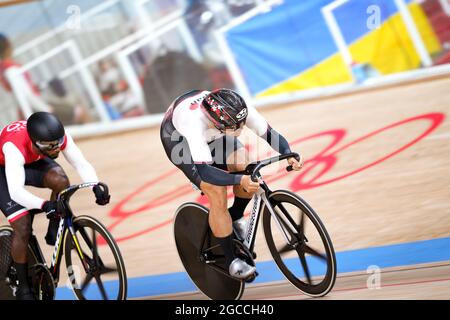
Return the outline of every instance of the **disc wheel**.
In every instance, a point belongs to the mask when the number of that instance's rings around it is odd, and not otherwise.
[[[177,210],[174,223],[174,233],[175,241],[179,256],[184,267],[189,276],[199,290],[212,300],[235,300],[240,299],[244,290],[245,282],[231,277],[225,267],[225,261],[223,252],[217,240],[212,234],[208,225],[208,211],[205,207],[195,203],[186,203]]]

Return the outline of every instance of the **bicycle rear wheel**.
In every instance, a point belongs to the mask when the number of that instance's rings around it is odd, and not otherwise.
[[[292,192],[280,190],[272,193],[269,198],[278,219],[274,218],[267,207],[264,208],[263,222],[265,237],[270,251],[278,267],[288,280],[301,291],[307,295],[314,297],[324,296],[333,288],[336,278],[336,259],[331,240],[321,220],[311,207],[301,198]]]
[[[217,240],[212,234],[208,225],[208,209],[196,203],[186,203],[177,210],[174,223],[174,233],[175,241],[179,256],[184,267],[189,276],[198,289],[211,299],[218,300],[235,300],[240,299],[244,290],[245,282],[228,276],[228,272],[225,268],[224,254]]]
[[[77,245],[69,230],[66,231],[64,247],[67,270],[74,294],[80,300],[125,300],[127,293],[127,279],[125,267],[120,251],[112,236],[106,228],[97,220],[89,216],[80,216],[73,219],[73,224],[77,241]],[[79,246],[83,254],[83,259],[81,259],[78,253],[77,246]]]
[[[9,270],[12,263],[12,258],[10,252],[11,252],[12,238],[13,229],[8,226],[1,226],[0,229],[0,300],[11,300],[15,299],[13,292],[9,285],[6,281],[7,274]]]
[[[11,268],[13,264],[11,253],[11,249],[13,236],[13,230],[10,226],[4,225],[6,226],[0,226],[0,300],[14,300],[15,296],[14,291],[17,287],[17,276],[15,272],[13,273]],[[29,245],[28,248],[28,267],[29,265],[28,275],[30,280],[30,284],[33,284],[33,276],[36,274],[34,266],[38,263],[35,256]],[[33,288],[36,299],[40,298],[35,288]]]

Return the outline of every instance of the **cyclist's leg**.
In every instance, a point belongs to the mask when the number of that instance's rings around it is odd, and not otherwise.
[[[61,166],[57,162],[49,158],[45,158],[31,164],[25,166],[26,176],[26,185],[28,185],[40,188],[47,188],[52,190],[52,192],[50,200],[55,200],[58,193],[66,188],[70,186],[70,182],[66,174]]]
[[[214,165],[221,169],[233,172],[243,171],[252,160],[252,159],[249,153],[237,138],[232,136],[225,136],[209,144],[212,150]],[[228,209],[233,221],[235,222],[235,228],[242,229],[239,235],[245,232],[245,225],[242,218],[246,207],[250,201],[254,193],[248,193],[239,185],[233,186],[234,198],[233,205]]]
[[[210,203],[209,222],[211,229],[213,233],[216,237],[225,237],[231,234],[232,230],[232,221],[229,213],[227,207],[227,190],[225,186],[218,186],[214,185],[201,181],[200,188],[208,198]]]
[[[209,215],[208,219],[211,230],[214,235],[219,241],[224,251],[226,259],[226,264],[230,265],[235,258],[232,241],[232,220],[227,208],[227,190],[225,186],[217,186],[201,181],[200,187],[203,192],[208,198],[210,205]]]
[[[235,261],[235,257],[232,239],[232,223],[231,218],[227,209],[227,202],[226,187],[212,185],[202,181],[198,173],[197,168],[192,159],[189,146],[186,140],[181,134],[177,132],[170,121],[164,120],[161,126],[160,137],[167,156],[172,163],[183,172],[188,179],[200,190],[207,196],[210,203],[209,224],[214,235],[219,241],[224,251],[228,264]],[[236,272],[243,270],[240,274],[244,277],[254,273],[254,269],[239,259],[235,265]]]
[[[233,186],[234,198],[233,205],[228,209],[233,219],[233,226],[236,233],[241,240],[244,240],[247,232],[247,221],[244,217],[244,213],[247,206],[254,194],[254,192],[248,192],[240,186]],[[243,171],[253,159],[246,148],[236,139],[234,151],[227,156],[227,160],[228,170],[232,172]]]
[[[161,126],[161,140],[165,150],[166,154],[171,162],[184,173],[187,178],[208,197],[210,204],[209,221],[211,229],[214,235],[219,238],[226,237],[232,233],[232,223],[227,208],[227,200],[226,187],[213,185],[202,181],[199,175],[196,167],[191,156],[189,145],[184,137],[176,131],[172,124],[168,121]]]
[[[216,186],[202,181],[200,185],[201,189],[208,198],[210,203],[209,220],[209,224],[212,232],[217,239],[224,252],[227,267],[231,276],[238,278],[245,279],[254,274],[257,269],[244,261],[236,257],[233,241],[232,220],[227,208],[227,189],[223,186]]]
[[[28,281],[27,247],[31,232],[31,222],[32,220],[28,210],[15,202],[11,199],[7,185],[4,167],[0,166],[0,207],[14,231],[11,246],[11,255],[17,274],[19,285],[16,295],[17,299],[23,299],[32,300],[33,298]]]
[[[250,154],[246,148],[241,144],[237,138],[233,138],[235,139],[234,145],[236,146],[233,152],[227,156],[227,162],[228,170],[231,172],[244,171],[247,165],[255,160],[253,158]],[[242,218],[245,208],[255,192],[248,192],[242,188],[244,187],[240,186],[234,186],[233,190],[235,197],[233,208],[230,212],[233,216],[233,220],[237,220]]]
[[[214,201],[216,206],[212,216],[210,212],[210,225],[213,232],[224,250],[229,265],[229,271],[231,275],[241,278],[246,278],[257,270],[240,259],[236,259],[232,242],[233,238],[233,223],[238,232],[238,236],[240,239],[245,232],[245,226],[238,221],[243,215],[244,210],[252,195],[245,192],[238,186],[233,186],[238,193],[235,198],[233,206],[229,209],[227,207],[227,194],[226,187],[221,187],[208,185],[202,181],[203,192],[207,194],[212,209]],[[214,161],[213,165],[223,170],[232,171],[240,171],[244,170],[247,162],[249,161],[243,145],[234,137],[228,136],[224,136],[209,144]],[[235,220],[236,212],[240,212],[239,216]],[[239,198],[241,196],[246,198]]]
[[[227,192],[226,187],[215,186],[206,183],[202,181],[202,190],[208,197],[211,207],[209,219],[211,229],[214,235],[218,238],[224,249],[227,258],[227,262],[231,263],[235,258],[232,253],[232,249],[233,227],[232,221],[234,220],[227,207]],[[215,140],[209,144],[213,160],[213,166],[223,170],[229,171],[228,160],[241,145],[239,141],[233,137],[228,136],[224,136]]]
[[[43,186],[52,190],[52,193],[50,199],[55,200],[58,193],[62,191],[70,186],[70,182],[67,176],[62,167],[52,160],[48,159],[49,161],[53,161],[55,164],[50,163],[43,166],[42,171],[45,173],[43,177]]]
[[[50,200],[55,200],[58,193],[70,186],[70,181],[62,168],[58,163],[53,160],[48,158],[46,158],[26,166],[25,170],[26,172],[26,184],[32,186],[40,188],[47,188],[52,190]],[[54,245],[56,240],[56,236],[59,224],[59,218],[54,219],[50,219],[46,236],[45,237],[47,244]]]

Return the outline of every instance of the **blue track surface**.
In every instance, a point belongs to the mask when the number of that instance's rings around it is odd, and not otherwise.
[[[336,253],[338,269],[338,273],[342,273],[360,271],[365,271],[370,266],[375,265],[381,268],[412,265],[450,260],[450,237],[430,240],[377,247],[340,252]],[[128,279],[128,298],[134,298],[166,294],[195,291],[197,290],[185,272],[174,273],[148,276]],[[258,278],[252,283],[260,283],[276,281],[285,279],[273,261],[265,261],[257,263],[257,267],[259,274]],[[70,300],[74,297],[72,291],[66,287],[57,288],[56,300]],[[110,282],[106,284],[106,289],[112,290],[116,286],[116,282]],[[322,270],[312,267],[312,275],[320,275]],[[296,264],[298,259],[291,259],[288,263]],[[97,293],[93,292],[91,298],[99,297]]]

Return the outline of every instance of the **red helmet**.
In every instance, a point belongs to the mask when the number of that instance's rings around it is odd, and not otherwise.
[[[227,129],[238,130],[245,122],[247,117],[248,111],[246,104],[243,98],[233,90],[221,88],[223,89],[218,89],[211,92],[202,100],[202,109],[206,115],[213,123],[218,130],[223,131]]]

